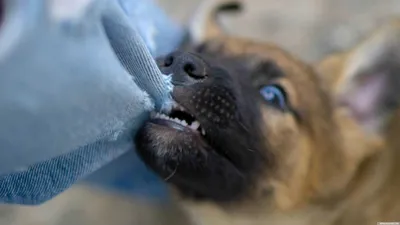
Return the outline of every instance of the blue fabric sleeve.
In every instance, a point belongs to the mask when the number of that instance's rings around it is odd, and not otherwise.
[[[141,124],[147,117],[149,111],[167,101],[170,84],[158,70],[151,57],[169,50],[157,49],[156,38],[161,35],[145,36],[149,29],[138,32],[131,9],[136,5],[151,5],[148,1],[130,0],[92,0],[79,17],[58,19],[52,18],[47,1],[5,0],[6,12],[0,34],[0,118],[2,126],[0,126],[0,203],[39,204],[57,195],[75,182],[117,158],[134,150],[132,137]],[[165,43],[176,46],[183,31],[173,25],[169,27],[176,35],[165,38]]]

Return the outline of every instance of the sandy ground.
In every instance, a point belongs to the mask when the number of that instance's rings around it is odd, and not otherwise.
[[[331,52],[347,48],[355,43],[373,28],[396,15],[400,16],[400,0],[394,0],[246,0],[247,4],[244,13],[233,17],[224,17],[223,21],[228,31],[233,34],[276,43],[296,55],[309,62],[316,61]],[[103,191],[81,186],[76,186],[50,201],[38,207],[0,206],[0,225],[122,225],[128,225],[189,224],[182,215],[174,206],[147,201],[143,199],[131,199]],[[157,0],[178,23],[183,21],[193,12],[198,0]]]

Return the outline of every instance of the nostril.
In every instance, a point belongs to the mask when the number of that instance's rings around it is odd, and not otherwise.
[[[163,74],[172,74],[178,79],[187,79],[190,77],[194,79],[204,79],[207,75],[207,69],[206,71],[207,66],[203,60],[199,57],[195,55],[189,53],[183,52],[173,52],[161,58],[156,59],[157,64]]]
[[[174,62],[174,56],[170,55],[166,57],[164,61],[164,66],[166,67],[170,67]]]
[[[183,67],[184,72],[191,77],[195,79],[204,79],[206,75],[205,72],[206,71],[199,71],[194,63],[188,62]]]
[[[183,68],[186,73],[190,75],[194,73],[195,69],[195,65],[192,64],[192,63],[188,63],[184,65],[184,68]]]

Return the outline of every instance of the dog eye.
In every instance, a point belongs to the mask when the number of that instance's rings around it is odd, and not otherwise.
[[[263,86],[260,90],[260,92],[262,96],[268,103],[280,108],[281,109],[285,109],[287,105],[286,96],[286,94],[282,87],[281,87],[277,85],[265,85],[267,86]]]

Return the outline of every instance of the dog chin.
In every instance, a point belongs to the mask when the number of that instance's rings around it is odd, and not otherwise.
[[[169,111],[159,112],[151,112],[150,119],[139,132],[137,143],[140,145],[139,149],[146,149],[142,154],[152,152],[156,157],[163,158],[168,162],[168,158],[175,161],[179,161],[181,155],[187,151],[189,155],[196,151],[200,151],[211,148],[207,143],[206,138],[206,133],[205,128],[201,126],[199,121],[196,120],[194,116],[177,103],[173,101],[173,106]]]

